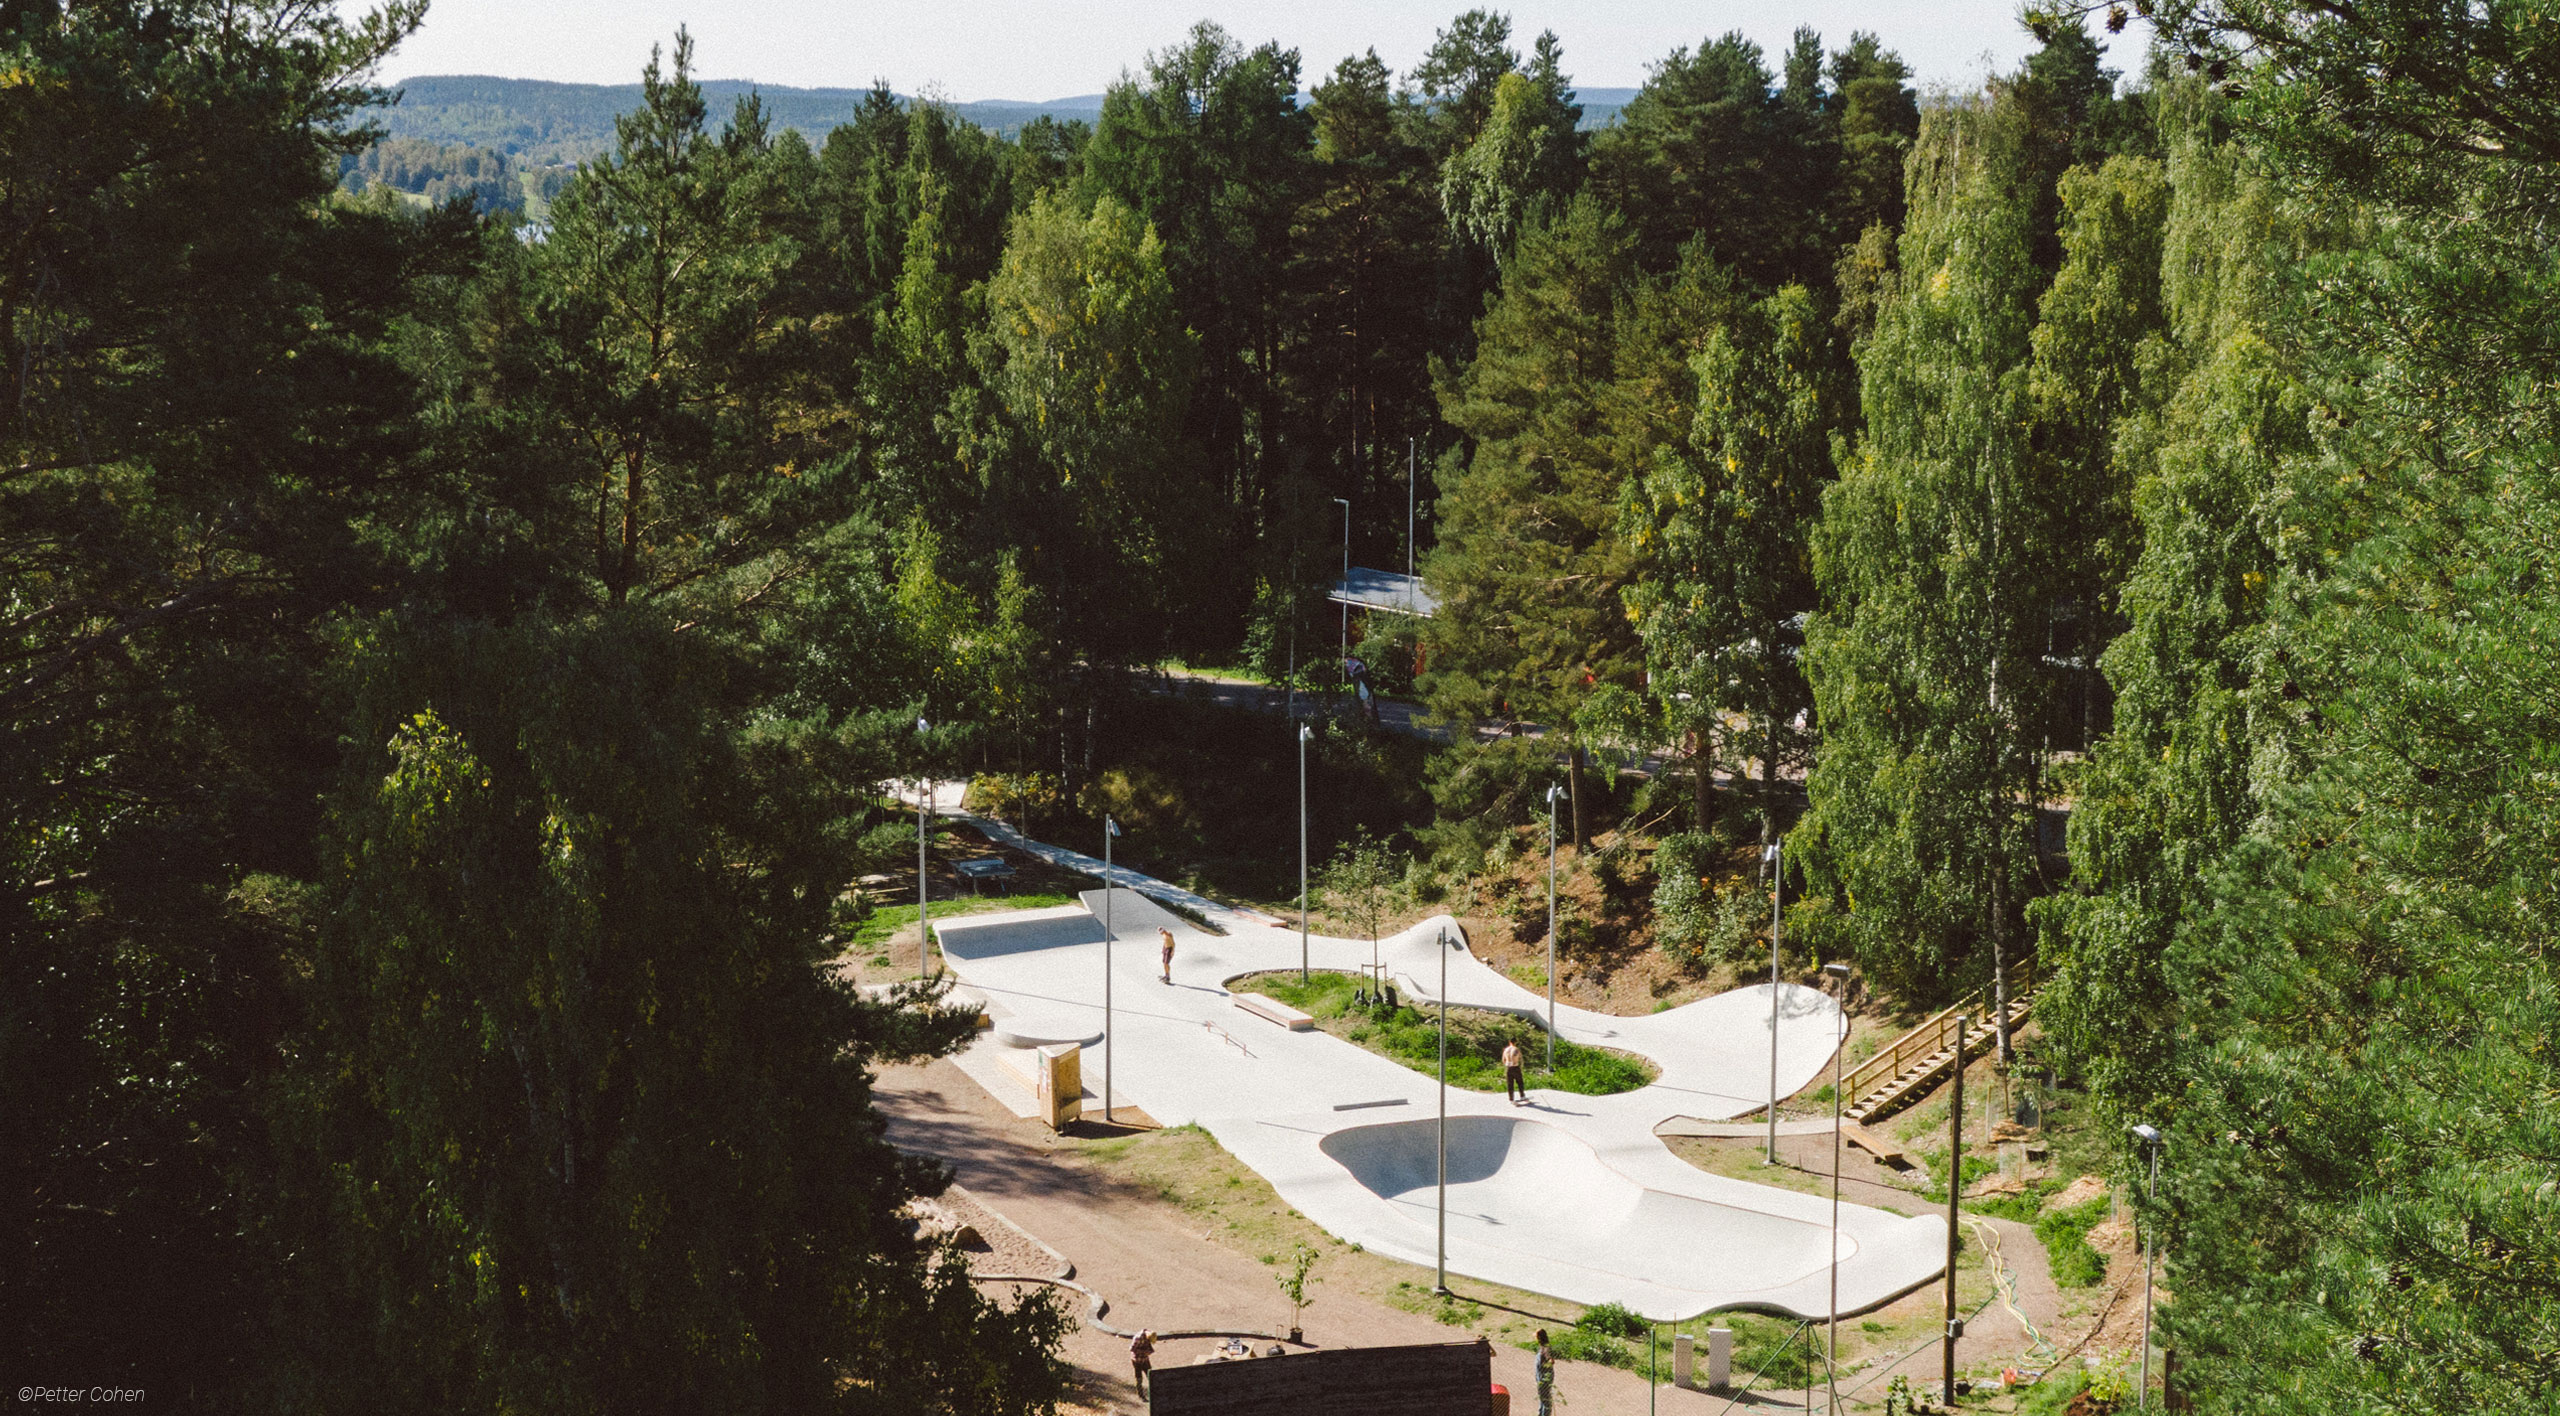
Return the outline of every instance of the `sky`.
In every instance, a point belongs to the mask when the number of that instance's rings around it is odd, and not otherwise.
[[[634,83],[652,43],[666,43],[681,23],[695,36],[697,77],[746,79],[792,87],[860,87],[880,79],[902,93],[932,92],[952,100],[1046,100],[1098,92],[1205,17],[1251,46],[1270,39],[1299,50],[1310,87],[1343,58],[1372,47],[1399,74],[1418,61],[1439,29],[1475,0],[1200,0],[1173,6],[1136,0],[610,0],[434,0],[423,26],[383,68],[385,79],[468,73],[586,83]],[[1563,41],[1566,70],[1581,87],[1636,87],[1670,51],[1738,28],[1776,59],[1796,26],[1809,23],[1836,49],[1854,29],[1871,29],[1911,64],[1921,85],[1971,86],[1992,71],[2014,66],[2031,46],[2015,18],[2018,0],[1931,0],[1927,3],[1709,0],[1577,0],[1509,5],[1517,48],[1549,28]],[[2133,71],[2139,62],[2130,32],[2112,55],[2112,67]]]

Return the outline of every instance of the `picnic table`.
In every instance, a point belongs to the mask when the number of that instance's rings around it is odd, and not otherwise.
[[[1013,865],[1000,855],[955,861],[954,868],[958,873],[971,881],[973,894],[978,893],[980,883],[987,880],[1009,880],[1016,873]]]

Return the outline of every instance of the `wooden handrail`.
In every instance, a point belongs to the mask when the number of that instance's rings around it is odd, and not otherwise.
[[[1952,1019],[1959,1013],[1982,1014],[1991,986],[1985,985],[1920,1023],[1874,1057],[1852,1069],[1842,1083],[1843,1100],[1861,1099],[1876,1085],[1898,1076],[1908,1065],[1952,1046]],[[2009,1004],[2014,1011],[2034,987],[2032,958],[2011,972]]]

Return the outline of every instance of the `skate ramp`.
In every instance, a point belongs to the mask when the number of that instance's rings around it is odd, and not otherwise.
[[[1828,1266],[1831,1240],[1827,1226],[1754,1209],[1649,1188],[1610,1167],[1580,1138],[1544,1122],[1496,1116],[1452,1116],[1448,1122],[1448,1233],[1453,1267],[1462,1266],[1464,1250],[1506,1250],[1529,1258],[1676,1288],[1773,1291],[1786,1288]],[[1413,1244],[1427,1248],[1437,1236],[1436,1121],[1412,1120],[1349,1128],[1324,1137],[1319,1148],[1393,1215]],[[1844,1235],[1841,1259],[1853,1261],[1858,1242]]]

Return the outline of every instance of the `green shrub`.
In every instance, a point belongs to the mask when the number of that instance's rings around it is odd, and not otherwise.
[[[2086,1242],[2087,1233],[2105,1219],[2111,1207],[2110,1199],[2102,1195],[2079,1206],[2046,1214],[2035,1221],[2035,1233],[2049,1253],[2054,1280],[2059,1288],[2091,1287],[2105,1279],[2105,1259]]]
[[[1932,1204],[1942,1205],[1947,1201],[1946,1177],[1949,1151],[1942,1149],[1916,1152],[1915,1157],[1924,1168],[1925,1178],[1921,1193],[1924,1199]],[[1968,1189],[1978,1181],[1994,1173],[1999,1166],[1996,1157],[1970,1151],[1963,1158],[1961,1186]]]
[[[1712,837],[1697,833],[1676,833],[1662,839],[1655,854],[1656,882],[1653,895],[1657,944],[1666,952],[1688,964],[1704,962],[1713,930],[1713,893],[1703,878],[1714,846]]]
[[[1623,1338],[1641,1337],[1647,1329],[1646,1321],[1621,1304],[1611,1302],[1588,1307],[1576,1321],[1576,1327],[1585,1331]]]
[[[856,874],[892,873],[903,867],[912,869],[916,859],[916,833],[913,821],[892,820],[868,828],[856,841],[853,851],[853,865]]]
[[[1551,1346],[1558,1359],[1590,1362],[1617,1368],[1631,1368],[1636,1365],[1636,1357],[1620,1340],[1612,1336],[1577,1327],[1551,1333]]]
[[[1017,774],[985,774],[973,778],[963,800],[967,809],[1019,827],[1029,822],[1049,820],[1065,806],[1061,779],[1054,773],[1033,772]]]

